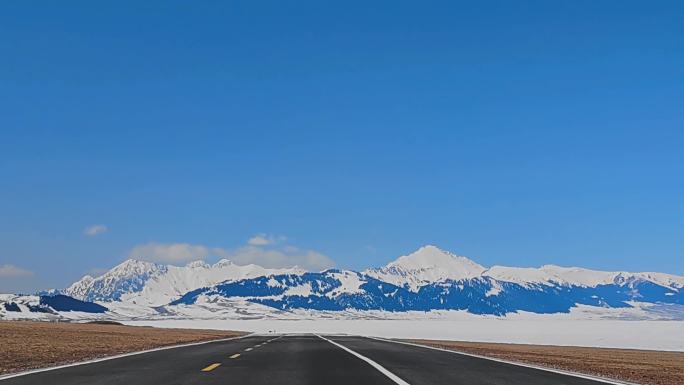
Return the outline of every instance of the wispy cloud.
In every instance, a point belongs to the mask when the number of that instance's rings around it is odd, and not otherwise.
[[[108,227],[106,225],[100,224],[95,224],[97,225],[92,225],[85,228],[83,232],[84,235],[91,236],[96,236],[104,233],[108,231]]]
[[[334,261],[329,257],[317,251],[304,249],[283,243],[287,237],[279,236],[270,236],[261,234],[249,239],[246,245],[233,249],[185,243],[149,243],[136,246],[129,253],[128,257],[156,262],[175,264],[214,257],[228,259],[238,264],[255,264],[269,268],[291,267],[296,266],[311,270],[321,270],[335,266]]]
[[[248,244],[254,246],[262,246],[271,245],[277,243],[283,242],[287,240],[287,237],[280,235],[278,236],[261,233],[254,236],[248,240]]]
[[[249,264],[251,263],[270,268],[285,267],[291,267],[296,266],[310,270],[322,270],[333,267],[335,264],[331,258],[319,252],[312,250],[301,249],[297,247],[289,245],[278,248],[266,248],[252,245],[248,245],[229,252],[222,256],[239,264]]]
[[[129,257],[132,258],[146,260],[153,262],[174,263],[182,263],[205,258],[213,255],[209,248],[202,245],[194,245],[186,243],[155,243],[153,242],[136,246],[129,252]]]
[[[16,266],[14,265],[7,264],[3,265],[0,265],[0,277],[5,278],[9,278],[26,277],[33,276],[33,272]]]

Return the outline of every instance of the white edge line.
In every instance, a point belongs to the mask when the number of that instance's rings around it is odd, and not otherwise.
[[[35,369],[27,371],[0,376],[0,381],[12,378],[24,376],[42,372],[89,364],[105,361],[117,359],[125,357],[172,349],[186,347],[222,342],[240,339],[256,335],[256,333],[251,333],[241,336],[221,339],[169,346],[139,351],[126,353],[94,359],[73,363],[50,367]]]
[[[344,350],[369,364],[377,370],[393,381],[397,384],[404,385],[409,385],[408,383],[385,368],[379,364],[367,357],[360,354],[336,342],[321,336],[322,335],[314,334],[324,340]]]
[[[453,350],[446,349],[432,346],[389,339],[371,336],[366,336],[366,338],[382,341],[418,347],[446,352],[461,355],[484,359],[497,362],[534,369],[561,374],[580,378],[587,379],[614,385],[640,385],[640,384],[609,379],[602,377],[585,374],[569,371],[547,367],[537,365],[518,362],[485,356]]]

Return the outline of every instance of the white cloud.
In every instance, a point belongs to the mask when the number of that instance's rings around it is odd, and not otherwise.
[[[327,256],[317,251],[301,249],[292,245],[280,245],[286,238],[282,236],[268,236],[261,234],[248,239],[247,245],[232,249],[185,243],[149,243],[134,247],[129,254],[130,258],[173,264],[185,263],[199,259],[216,258],[225,258],[241,265],[254,264],[269,268],[277,268],[297,266],[309,270],[322,270],[335,266],[334,261]],[[255,242],[255,237],[260,237],[264,239]],[[261,242],[264,240],[270,241],[267,243]]]
[[[108,227],[105,225],[99,224],[95,224],[97,225],[92,225],[87,227],[83,230],[84,235],[90,236],[94,236],[102,234],[108,231]]]
[[[255,235],[255,236],[249,239],[248,242],[249,245],[257,246],[261,246],[270,244],[273,242],[267,238],[263,235]]]
[[[278,236],[261,233],[254,236],[248,240],[248,244],[254,246],[263,246],[270,245],[281,242],[285,241],[287,238],[284,236]]]
[[[317,271],[329,268],[335,265],[333,260],[327,256],[319,252],[312,250],[305,250],[290,246],[276,249],[248,245],[227,253],[221,257],[229,259],[238,264],[248,264],[253,263],[267,268],[290,267],[297,266],[305,269]]]
[[[132,258],[146,260],[153,262],[176,263],[182,263],[205,258],[212,255],[208,247],[200,245],[193,245],[186,243],[174,243],[170,244],[156,243],[149,243],[134,247],[130,252],[128,257]]]
[[[7,278],[25,277],[32,276],[34,273],[31,271],[18,267],[14,265],[7,264],[5,265],[0,265],[0,277]]]

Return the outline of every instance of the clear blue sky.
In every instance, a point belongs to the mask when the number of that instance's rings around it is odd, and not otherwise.
[[[338,267],[359,269],[383,264],[428,242],[486,264],[537,266],[548,263],[603,269],[684,273],[684,3],[677,1],[541,1],[457,2],[353,1],[81,2],[59,3],[20,1],[0,4],[0,267],[0,292],[64,286],[87,272],[112,267],[137,248],[187,243],[187,247],[221,248],[222,253],[273,252],[291,256],[309,251],[329,257]],[[91,225],[105,225],[97,236],[83,233]],[[245,243],[262,232],[266,242]]]

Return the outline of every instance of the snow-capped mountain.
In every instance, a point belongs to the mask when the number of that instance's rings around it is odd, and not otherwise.
[[[121,300],[123,295],[138,293],[143,290],[147,281],[154,276],[163,276],[169,267],[148,262],[129,259],[113,268],[103,275],[96,278],[89,275],[84,276],[81,280],[77,281],[64,291],[67,295],[84,300],[95,301]]]
[[[482,266],[465,257],[459,256],[427,244],[411,254],[403,256],[381,268],[368,269],[363,273],[379,280],[399,286],[406,286],[415,292],[422,286],[432,283],[448,280],[458,280],[469,279],[481,276],[486,269]]]
[[[467,280],[475,278],[492,278],[498,281],[514,283],[525,286],[543,284],[548,286],[557,285],[589,287],[639,281],[647,281],[661,286],[677,289],[684,288],[684,277],[661,273],[631,273],[622,271],[614,272],[592,270],[576,267],[564,267],[553,265],[545,265],[539,268],[533,268],[494,266],[490,268],[486,268],[463,256],[459,256],[431,245],[427,245],[420,248],[411,254],[401,257],[381,268],[367,269],[364,273],[377,279],[416,291],[421,287],[437,282]]]
[[[382,268],[369,269],[361,273],[333,270],[316,273],[278,275],[233,281],[191,291],[171,304],[186,306],[219,298],[240,299],[280,309],[299,309],[335,311],[347,310],[418,311],[445,310],[465,310],[471,313],[501,315],[522,311],[537,313],[566,313],[579,305],[609,308],[630,308],[635,303],[684,305],[684,277],[658,273],[606,272],[546,265],[539,268],[524,268],[496,266],[488,269],[466,258],[441,250],[434,246],[424,246],[413,253],[399,258]]]
[[[307,272],[300,269],[268,269],[254,265],[241,266],[224,259],[212,265],[197,261],[181,267],[134,260],[127,260],[99,277],[86,276],[62,292],[82,302],[63,297],[53,298],[54,294],[20,298],[0,298],[0,317],[39,316],[43,313],[55,316],[77,317],[81,314],[130,319],[177,317],[260,317],[279,317],[296,312],[342,312],[376,311],[380,314],[399,314],[396,312],[458,310],[476,314],[504,316],[509,313],[526,312],[542,314],[567,313],[578,307],[595,309],[595,313],[607,312],[626,314],[633,308],[659,319],[682,319],[684,315],[684,277],[661,273],[604,272],[574,267],[547,265],[536,268],[495,266],[487,268],[467,258],[430,246],[425,246],[412,253],[401,257],[383,267],[370,269],[360,272],[333,269],[321,272]]]
[[[212,265],[199,261],[192,262],[183,267],[168,265],[163,265],[139,260],[129,259],[102,275],[96,278],[85,276],[65,290],[64,293],[78,299],[90,301],[121,301],[150,306],[159,306],[167,304],[177,298],[190,291],[201,287],[210,286],[221,282],[277,274],[303,274],[303,270],[297,268],[283,269],[269,269],[254,265],[238,265],[228,260],[224,259]]]

